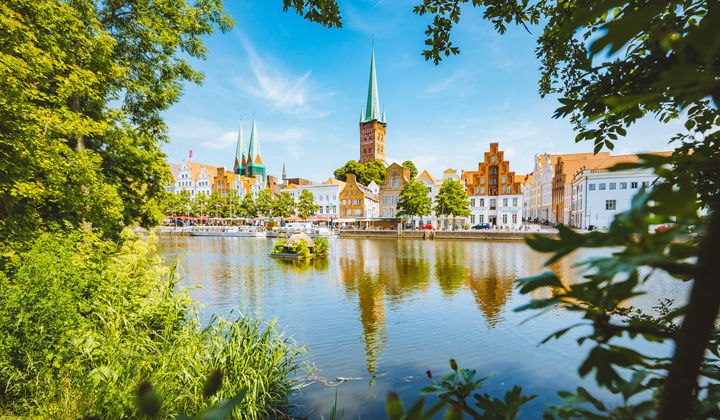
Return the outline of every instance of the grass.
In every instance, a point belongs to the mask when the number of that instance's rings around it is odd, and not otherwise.
[[[111,418],[139,416],[136,394],[138,384],[150,382],[162,400],[159,417],[198,412],[223,399],[231,398],[243,389],[247,393],[234,412],[236,417],[251,418],[283,417],[288,409],[288,395],[295,386],[292,373],[297,369],[299,351],[272,328],[233,313],[227,318],[216,317],[206,326],[201,325],[187,292],[176,290],[175,266],[165,267],[154,252],[154,240],[143,241],[126,231],[120,245],[108,243],[86,234],[44,235],[37,239],[31,250],[21,256],[0,275],[0,413],[24,417],[74,418],[92,416]],[[216,371],[221,371],[225,379],[220,389],[209,398],[202,395],[207,376]]]

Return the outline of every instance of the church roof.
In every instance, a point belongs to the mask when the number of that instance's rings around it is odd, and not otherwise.
[[[263,162],[260,156],[259,142],[255,120],[253,120],[248,150],[248,164],[262,165]]]
[[[379,95],[375,65],[374,50],[373,48],[371,55],[370,77],[369,78],[367,102],[365,107],[361,115],[361,122],[367,122],[376,120],[384,122],[384,118],[381,115]]]
[[[239,127],[235,156],[235,165],[244,166],[246,161],[246,152],[244,140],[243,135],[242,120]]]

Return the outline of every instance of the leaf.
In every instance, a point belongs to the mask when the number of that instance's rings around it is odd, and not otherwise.
[[[404,409],[399,397],[397,393],[390,391],[388,394],[386,401],[386,414],[388,419],[393,420],[397,420],[401,418],[404,414]]]
[[[516,280],[516,285],[520,288],[520,293],[525,294],[529,293],[539,288],[546,287],[551,287],[562,288],[564,287],[555,273],[551,271],[547,271],[538,275],[519,279]]]

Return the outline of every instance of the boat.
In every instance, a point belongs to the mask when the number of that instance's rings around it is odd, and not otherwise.
[[[310,223],[289,223],[285,226],[280,226],[272,228],[272,230],[266,233],[268,238],[288,238],[294,234],[298,233],[302,233],[311,238],[322,237],[329,237],[334,236],[333,231],[326,227],[315,227]]]
[[[260,226],[195,226],[190,231],[190,235],[195,236],[231,237],[266,237],[266,232],[264,228]]]

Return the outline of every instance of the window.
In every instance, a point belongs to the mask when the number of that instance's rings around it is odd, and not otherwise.
[[[357,215],[361,215],[361,209],[355,209],[355,214]]]
[[[496,162],[496,157],[494,154],[491,158],[491,162],[494,163]]]
[[[483,194],[485,193],[485,188],[480,188],[480,193]]]
[[[507,198],[503,198],[503,206],[507,206],[508,204],[508,200]]]
[[[638,182],[631,182],[631,188],[633,189],[637,189],[638,187]]]
[[[391,178],[389,182],[389,187],[392,188],[394,187],[394,178]]]
[[[642,182],[642,184],[643,188],[647,188],[649,186],[649,182],[647,181],[646,181]]]
[[[484,215],[479,215],[479,223],[483,223],[484,221]]]
[[[496,206],[496,199],[492,198],[494,199],[490,199],[490,206],[491,208],[495,208]]]
[[[470,217],[472,225],[473,224],[475,223],[475,216],[473,213]]]
[[[355,202],[356,205],[361,205],[361,201],[360,199],[356,199]]]
[[[616,210],[616,200],[606,200],[606,210]]]
[[[589,184],[589,189],[590,191],[594,191],[596,188],[595,189],[595,184]]]
[[[395,196],[391,196],[390,199],[390,204],[393,205],[395,204]]]
[[[612,190],[616,190],[616,183],[609,183],[609,189]]]
[[[383,205],[387,205],[388,204],[387,199],[387,197],[383,197]]]
[[[627,182],[620,182],[619,185],[620,189],[625,190],[623,189],[627,189]]]
[[[503,224],[507,224],[507,214],[503,214],[502,216],[502,220]]]
[[[485,178],[481,178],[480,181],[481,185],[484,185],[485,183]]]
[[[501,181],[503,184],[506,183],[506,176],[503,176],[502,179],[502,181]]]
[[[501,189],[502,193],[504,194],[506,191],[505,187],[503,186]]]
[[[323,214],[323,209],[322,205],[319,209],[319,213],[322,214]]]
[[[475,199],[471,199],[471,206],[474,207],[475,207]]]
[[[479,201],[479,207],[484,207],[485,205],[484,199],[482,197]]]
[[[604,183],[600,183],[599,186],[599,190],[605,190],[606,188],[606,184]]]
[[[518,204],[518,200],[517,198],[513,198],[513,206],[517,206]]]
[[[513,224],[517,224],[517,216],[518,215],[514,214],[512,216],[512,222]]]

